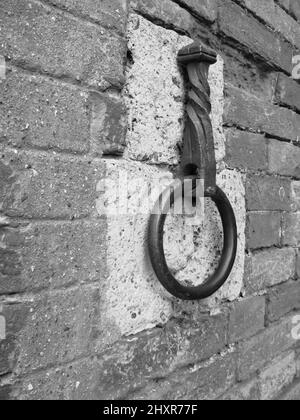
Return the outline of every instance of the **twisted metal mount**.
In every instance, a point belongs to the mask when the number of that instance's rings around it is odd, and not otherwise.
[[[219,264],[214,274],[207,279],[202,285],[195,287],[189,287],[181,285],[170,272],[165,258],[163,242],[164,226],[170,203],[174,205],[176,190],[169,194],[162,194],[157,203],[162,203],[161,214],[151,214],[148,233],[149,255],[154,270],[160,282],[173,296],[185,300],[198,300],[207,298],[216,292],[228,279],[234,264],[237,248],[237,227],[234,212],[228,199],[224,193],[216,184],[216,164],[212,124],[210,119],[211,105],[208,78],[209,66],[217,61],[216,53],[209,48],[198,43],[194,43],[182,49],[178,55],[178,62],[186,67],[188,79],[187,118],[184,133],[184,144],[181,164],[183,177],[204,179],[205,193],[204,195],[214,201],[220,214],[222,221],[224,236],[223,250]],[[193,198],[196,198],[197,190],[193,189]],[[178,189],[182,190],[181,184]]]
[[[181,165],[184,176],[194,175],[205,180],[205,189],[216,186],[216,163],[212,125],[210,117],[211,110],[210,89],[208,81],[208,76],[209,66],[217,61],[217,55],[213,50],[198,43],[195,43],[182,49],[178,55],[178,62],[186,66],[188,78],[187,117],[184,134],[184,145]]]

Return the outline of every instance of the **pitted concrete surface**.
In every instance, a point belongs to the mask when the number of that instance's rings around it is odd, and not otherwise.
[[[210,68],[209,80],[211,88],[212,110],[212,118],[215,140],[216,155],[219,163],[218,185],[226,192],[233,206],[237,219],[239,238],[236,263],[229,279],[223,288],[213,297],[203,302],[182,302],[175,299],[167,293],[159,283],[153,272],[147,253],[147,245],[146,234],[149,215],[108,216],[108,245],[107,256],[109,277],[104,287],[101,311],[106,327],[104,332],[108,340],[112,341],[122,335],[130,335],[165,323],[177,312],[195,312],[208,309],[217,313],[221,301],[235,299],[241,294],[244,270],[245,246],[245,223],[246,217],[244,184],[243,175],[237,171],[226,170],[222,160],[225,154],[225,138],[222,125],[223,121],[224,95],[223,62],[220,56],[218,62]],[[184,121],[184,82],[176,63],[177,51],[192,40],[157,26],[136,15],[131,15],[128,32],[129,42],[129,59],[125,97],[128,113],[128,125],[127,148],[124,160],[107,160],[107,178],[116,179],[120,171],[127,171],[129,180],[141,177],[150,180],[157,174],[164,174],[172,180],[172,175],[165,165],[177,164],[179,159],[178,145],[182,140]],[[218,263],[223,242],[221,222],[213,203],[207,202],[205,208],[205,222],[193,228],[181,215],[167,221],[165,231],[165,250],[169,265],[179,281],[195,284],[201,284]],[[133,208],[138,202],[135,197],[143,195],[140,189],[134,187],[129,195]],[[166,164],[156,168],[155,163]]]

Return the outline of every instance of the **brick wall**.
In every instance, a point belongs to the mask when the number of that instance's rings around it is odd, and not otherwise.
[[[298,322],[300,307],[299,277],[300,273],[300,154],[299,141],[300,119],[300,86],[291,76],[293,56],[300,50],[300,2],[296,0],[131,0],[42,0],[2,0],[0,11],[0,55],[6,60],[6,76],[0,80],[0,326],[5,335],[0,333],[0,399],[151,399],[300,399]],[[206,42],[219,52],[218,63],[210,75],[213,104],[213,121],[217,149],[219,181],[233,200],[239,227],[239,252],[236,265],[229,282],[216,297],[205,302],[190,304],[174,300],[164,294],[152,272],[145,251],[145,232],[148,217],[133,221],[128,215],[117,219],[99,215],[98,206],[104,200],[100,186],[102,180],[125,170],[133,177],[141,173],[145,178],[161,172],[171,177],[179,159],[177,144],[181,138],[183,103],[183,81],[176,67],[176,50],[191,38]],[[179,275],[196,271],[201,277],[200,262],[204,255],[187,247],[190,236],[178,240],[175,256],[181,255]],[[219,240],[218,231],[206,233],[212,245],[206,257],[209,264]],[[157,61],[158,46],[166,54]],[[187,265],[188,259],[196,263],[192,268]]]

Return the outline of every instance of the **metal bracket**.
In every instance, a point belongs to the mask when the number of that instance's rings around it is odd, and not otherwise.
[[[187,118],[184,133],[184,143],[181,164],[183,177],[199,179],[203,179],[205,187],[205,197],[209,197],[215,202],[222,220],[224,236],[223,250],[217,271],[201,285],[196,287],[188,287],[180,284],[170,272],[165,258],[163,242],[164,226],[169,208],[168,205],[174,203],[177,192],[163,193],[159,199],[159,203],[166,203],[161,210],[160,214],[152,214],[150,218],[148,237],[149,255],[154,270],[160,282],[173,296],[185,300],[198,300],[206,298],[212,295],[223,285],[230,275],[235,260],[237,248],[237,229],[235,216],[231,205],[225,194],[216,184],[216,165],[213,132],[210,116],[211,109],[210,90],[208,79],[209,66],[217,61],[217,55],[213,50],[199,43],[194,43],[182,49],[178,55],[178,62],[186,68],[188,79]],[[197,192],[196,186],[193,191],[194,196]]]

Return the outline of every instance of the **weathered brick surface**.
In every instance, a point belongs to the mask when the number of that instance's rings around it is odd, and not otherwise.
[[[298,0],[290,0],[289,10],[292,15],[296,20],[300,21],[300,5]]]
[[[228,0],[220,2],[219,13],[219,28],[220,32],[242,45],[248,51],[250,50],[253,54],[258,56],[271,66],[276,66],[291,74],[292,64],[292,55],[293,51],[291,46],[284,42],[261,24],[251,17],[246,15],[241,7]]]
[[[255,252],[250,257],[248,263],[248,270],[245,282],[245,286],[246,290],[249,294],[258,292],[267,288],[287,281],[293,278],[295,274],[295,250],[287,248],[279,249],[275,248],[268,250]]]
[[[285,245],[289,245],[293,246],[300,247],[300,212],[296,212],[298,213],[287,213],[284,215],[283,226],[283,244]]]
[[[233,353],[223,357],[218,358],[205,365],[193,366],[187,369],[182,369],[175,373],[167,379],[150,384],[143,390],[133,394],[129,394],[129,399],[140,400],[150,399],[151,400],[211,400],[219,397],[223,394],[233,385],[235,378],[235,371],[236,365],[235,363],[236,355]]]
[[[7,151],[2,149],[0,165],[0,208],[6,215],[33,218],[59,218],[74,219],[94,214],[97,195],[96,190],[97,184],[105,173],[103,162],[99,161],[92,162],[84,158],[80,159],[64,157],[57,155],[50,156],[45,153],[15,152],[11,150]]]
[[[223,396],[219,398],[220,400],[231,401],[258,401],[261,399],[261,395],[258,382],[255,378],[254,380],[240,384],[237,385],[224,394]]]
[[[274,138],[278,138],[295,141],[298,141],[300,125],[300,116],[290,110],[278,107],[262,101],[253,95],[249,95],[246,91],[227,85],[226,91],[227,93],[227,98],[225,108],[224,122],[228,125],[236,125],[242,128],[245,128],[266,133]]]
[[[57,77],[66,77],[82,81],[97,88],[105,89],[111,86],[120,86],[123,81],[123,61],[125,44],[124,40],[95,25],[88,25],[62,13],[54,9],[46,7],[35,1],[29,2],[25,0],[12,0],[3,3],[0,12],[0,22],[1,26],[0,39],[0,54],[29,68],[34,67]]]
[[[269,144],[269,169],[270,171],[278,174],[300,178],[300,147],[285,143],[280,142],[275,140],[271,140]]]
[[[300,399],[300,380],[296,381],[286,389],[283,393],[279,398],[279,400],[286,401],[299,401]]]
[[[295,310],[300,309],[300,284],[297,282],[293,282],[293,283],[281,285],[281,286],[273,288],[269,291],[268,296],[267,313],[269,321],[277,321],[283,316]]]
[[[248,214],[247,223],[247,234],[248,240],[247,244],[248,248],[253,249],[276,246],[280,245],[281,241],[281,214],[277,212],[252,212]]]
[[[102,358],[102,371],[108,372],[97,386],[101,398],[118,398],[135,389],[147,384],[150,379],[160,378],[170,374],[177,367],[184,366],[204,360],[224,349],[227,339],[227,316],[223,314],[215,317],[201,317],[197,323],[188,322],[179,324],[172,322],[163,329],[157,329],[141,335],[135,340],[127,340],[114,344],[112,349]],[[130,359],[123,356],[130,353]]]
[[[259,378],[259,384],[261,392],[261,400],[272,400],[276,398],[281,393],[282,389],[292,383],[295,377],[296,372],[295,355],[294,351],[287,354],[279,357],[272,361],[270,365],[260,373]]]
[[[226,131],[226,162],[230,166],[243,169],[256,170],[266,170],[268,165],[267,163],[268,155],[267,141],[263,135],[245,132],[244,131],[234,130],[231,129]]]
[[[246,183],[246,199],[247,209],[250,211],[290,210],[291,206],[291,200],[290,196],[291,190],[291,184],[289,180],[272,177],[266,177],[259,175],[261,176],[248,176]]]
[[[300,87],[298,83],[292,79],[280,73],[278,74],[278,78],[275,90],[274,101],[280,105],[287,106],[295,110],[300,111]]]
[[[238,349],[239,349],[238,368],[238,375],[240,380],[246,380],[259,369],[263,368],[266,363],[272,361],[276,356],[292,347],[296,343],[292,336],[292,323],[290,318],[287,318],[279,323],[279,324],[269,328],[244,343],[239,344]]]
[[[7,72],[5,80],[0,81],[0,113],[1,117],[0,136],[1,141],[17,147],[31,146],[46,149],[55,149],[83,153],[89,150],[89,124],[88,95],[69,86],[35,75],[28,75],[14,69]]]
[[[243,299],[243,300],[232,305],[229,322],[229,342],[232,343],[243,339],[248,338],[254,335],[264,328],[265,318],[265,297],[255,297],[253,298]]]
[[[291,209],[293,212],[300,211],[300,181],[292,181],[291,184],[291,194],[292,204]]]
[[[217,1],[215,0],[203,0],[200,2],[197,0],[176,0],[174,1],[185,7],[197,16],[203,18],[208,21],[211,22],[215,21],[217,16]]]
[[[99,289],[94,287],[81,287],[76,289],[72,289],[62,292],[53,292],[47,293],[34,301],[26,303],[27,311],[27,316],[26,323],[17,335],[17,345],[18,355],[16,368],[18,373],[24,373],[56,364],[61,364],[84,356],[88,356],[95,345],[99,322],[98,310],[100,295]]]
[[[192,15],[180,6],[170,0],[131,0],[131,6],[138,12],[145,16],[149,16],[152,19],[156,19],[164,23],[169,26],[185,32],[189,34],[195,29],[196,22]]]
[[[296,21],[284,11],[279,7],[275,4],[274,0],[238,0],[242,3],[253,13],[260,19],[264,21],[268,26],[272,27],[275,31],[280,33],[284,38],[294,45],[299,48],[300,46],[300,28]]]
[[[56,288],[73,284],[102,281],[105,275],[105,260],[106,252],[105,248],[106,224],[103,219],[96,222],[52,222],[26,224],[13,228],[11,227],[0,229],[0,240],[4,247],[0,251],[1,258],[0,267],[0,293],[14,293],[27,290],[41,289],[49,287]]]
[[[80,15],[84,17],[87,17],[98,23],[102,26],[106,27],[114,31],[124,34],[126,25],[127,0],[103,0],[100,2],[97,0],[87,0],[83,1],[79,0],[45,0],[50,4],[54,5],[67,10],[76,15]]]
[[[91,118],[91,123],[90,127],[91,133],[91,152],[97,155],[122,155],[125,148],[125,141],[127,125],[126,110],[122,100],[118,100],[103,96],[97,93],[90,94]]]

